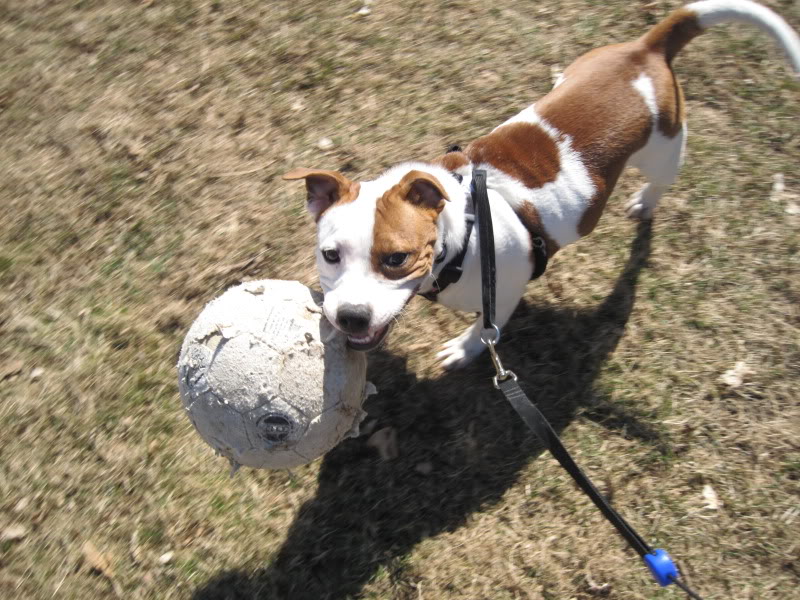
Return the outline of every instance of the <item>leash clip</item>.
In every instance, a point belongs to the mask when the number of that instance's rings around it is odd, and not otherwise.
[[[493,378],[494,387],[499,390],[499,383],[505,381],[510,378],[517,382],[517,375],[512,371],[505,369],[496,351],[496,346],[500,338],[500,330],[496,325],[492,324],[493,329],[486,329],[482,330],[480,338],[482,343],[487,347],[492,361],[497,373]],[[488,337],[487,332],[494,332],[494,338]]]

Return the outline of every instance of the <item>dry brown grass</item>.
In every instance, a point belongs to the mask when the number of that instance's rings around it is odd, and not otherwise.
[[[433,361],[435,346],[463,328],[466,317],[417,301],[385,349],[371,356],[370,375],[382,392],[367,404],[373,426],[395,428],[401,456],[384,463],[361,436],[295,473],[244,471],[233,479],[198,438],[179,408],[173,364],[183,333],[204,302],[235,281],[259,276],[313,281],[313,227],[303,211],[301,192],[277,177],[293,166],[320,166],[367,178],[400,159],[433,157],[448,143],[470,141],[548,90],[551,64],[564,65],[587,48],[635,36],[677,3],[494,0],[376,1],[369,16],[355,16],[360,2],[18,0],[0,3],[0,332],[0,436],[0,598],[395,598],[399,599],[678,598],[681,593],[656,588],[638,561],[490,388],[486,359],[458,374],[441,375]],[[770,41],[748,28],[720,28],[692,44],[677,62],[690,107],[689,160],[650,231],[623,220],[620,201],[637,183],[628,176],[594,236],[559,254],[544,282],[531,286],[501,349],[581,463],[645,537],[678,557],[690,582],[711,598],[792,598],[800,582],[799,300],[798,171],[800,132],[798,89]],[[741,360],[751,369],[741,386],[730,387],[718,379]],[[768,2],[800,28],[796,1]],[[785,192],[770,196],[775,174],[785,177]],[[710,509],[702,496],[707,485],[722,504]],[[329,151],[316,147],[323,136],[336,143]]]

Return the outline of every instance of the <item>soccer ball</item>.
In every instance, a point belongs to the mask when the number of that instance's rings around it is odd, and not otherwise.
[[[207,305],[189,329],[182,346],[178,366],[179,391],[185,411],[201,437],[219,454],[229,458],[233,473],[241,465],[257,468],[289,468],[310,462],[332,448],[345,437],[358,435],[358,427],[365,414],[361,407],[365,397],[375,389],[365,381],[366,363],[364,354],[348,349],[346,337],[332,327],[321,312],[322,295],[295,281],[262,280],[244,283],[230,289]]]

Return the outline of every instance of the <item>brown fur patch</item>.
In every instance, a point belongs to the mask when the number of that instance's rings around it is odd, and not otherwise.
[[[656,99],[659,110],[658,121],[658,129],[664,135],[671,138],[676,136],[682,129],[685,118],[685,103],[682,89],[670,67],[662,64],[661,68],[652,69],[648,72],[652,74],[656,95]]]
[[[617,171],[607,179],[601,180],[596,177],[594,181],[597,191],[581,218],[577,227],[578,234],[582,237],[591,233],[598,223],[608,199],[614,187],[619,176],[624,168],[624,163],[621,163]]]
[[[672,61],[679,51],[695,37],[705,31],[698,22],[696,13],[685,8],[680,8],[669,15],[656,25],[641,38],[642,42],[650,49],[663,54],[668,64]]]
[[[374,271],[391,280],[409,278],[414,279],[423,277],[431,271],[434,259],[435,247],[438,232],[436,222],[439,214],[443,208],[446,196],[438,181],[434,176],[418,171],[412,171],[377,200],[371,257],[371,263]],[[421,198],[417,190],[420,183],[437,187],[441,194],[441,202],[435,205]],[[395,253],[408,253],[408,258],[402,266],[394,268],[384,265],[384,258]]]
[[[557,178],[559,166],[558,148],[549,135],[539,127],[531,124],[520,123],[505,126],[471,143],[465,152],[450,152],[432,161],[452,172],[471,163],[485,162],[517,178],[524,176],[523,182],[530,187],[540,187]],[[552,256],[559,248],[558,244],[546,235],[541,223],[540,217],[533,204],[525,203],[516,213],[528,231],[531,238],[542,236],[546,240],[548,254]],[[531,262],[535,261],[531,254]]]
[[[327,209],[335,203],[342,204],[354,201],[358,196],[360,189],[360,183],[352,181],[338,171],[302,168],[296,168],[281,176],[285,180],[293,180],[304,179],[306,183],[309,207],[317,222]],[[312,205],[319,202],[319,209],[315,210]]]
[[[679,8],[637,41],[595,49],[580,57],[566,69],[564,82],[539,101],[535,107],[538,114],[559,131],[571,138],[573,148],[580,154],[592,178],[596,192],[578,225],[578,235],[585,236],[595,228],[611,193],[630,156],[645,145],[652,130],[652,116],[642,97],[631,86],[643,72],[653,80],[659,113],[656,123],[660,132],[671,138],[680,132],[684,119],[684,101],[682,90],[668,64],[686,44],[703,31],[694,12]],[[473,163],[487,163],[517,179],[529,188],[537,188],[556,179],[560,168],[556,143],[544,130],[534,124],[514,123],[502,127],[470,144],[464,152]],[[533,206],[523,206],[517,213],[532,236],[542,231],[539,216]],[[437,159],[445,167],[453,170],[466,163],[459,153]],[[548,249],[552,254],[559,249],[556,243],[548,239]]]
[[[652,128],[652,117],[643,99],[632,87],[632,83],[646,68],[649,56],[642,43],[633,42],[608,46],[593,50],[580,57],[565,70],[565,81],[536,104],[537,113],[562,133],[570,137],[573,149],[580,154],[597,190],[578,226],[578,233],[582,236],[591,232],[598,222],[610,194],[629,157],[645,145]]]
[[[449,152],[439,157],[438,157],[431,162],[444,168],[452,172],[470,164],[469,158],[462,152]]]
[[[700,25],[694,12],[684,7],[673,12],[644,35],[640,40],[650,53],[658,54],[658,59],[650,62],[648,73],[654,80],[659,110],[658,128],[663,134],[671,138],[679,133],[685,119],[685,104],[682,90],[669,65],[681,49],[704,30]],[[662,62],[661,57],[666,60],[666,65]]]
[[[474,141],[466,148],[465,153],[474,164],[486,163],[517,179],[529,188],[538,188],[556,179],[560,169],[558,148],[555,141],[539,126],[529,123],[512,123],[500,127],[491,133]]]
[[[573,147],[582,157],[592,175],[607,180],[621,169],[620,165],[645,144],[651,130],[651,114],[642,98],[632,87],[632,82],[646,69],[647,53],[641,45],[634,42],[609,46],[591,51],[580,57],[565,70],[565,81],[536,104],[537,113],[562,133],[571,137]]]

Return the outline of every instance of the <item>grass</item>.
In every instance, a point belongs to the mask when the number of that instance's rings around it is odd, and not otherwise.
[[[10,2],[0,6],[0,199],[0,372],[0,596],[7,598],[377,599],[680,598],[678,590],[657,588],[635,558],[491,388],[488,360],[455,374],[441,374],[433,359],[437,345],[461,331],[469,318],[417,300],[384,348],[370,356],[369,374],[381,393],[368,401],[369,424],[397,430],[400,456],[384,463],[363,437],[345,442],[320,461],[288,473],[246,470],[229,480],[227,467],[199,440],[179,407],[174,367],[182,336],[205,302],[236,281],[266,277],[314,282],[312,223],[302,209],[302,191],[279,176],[295,166],[336,168],[365,179],[398,160],[433,157],[449,144],[471,141],[549,90],[552,64],[564,66],[590,47],[635,37],[678,3],[523,2],[509,1],[374,2],[370,16],[357,16],[358,2],[83,1],[70,3]],[[643,535],[678,558],[689,581],[709,598],[792,598],[800,582],[796,542],[800,518],[798,219],[799,89],[770,40],[746,27],[721,27],[693,42],[676,61],[689,105],[689,153],[681,179],[669,192],[652,227],[637,227],[623,219],[622,200],[639,185],[635,174],[624,177],[596,233],[558,255],[543,282],[532,285],[505,335],[501,351],[587,471]],[[750,369],[741,386],[726,386],[719,378],[741,360]],[[800,28],[796,2],[767,2]],[[710,485],[721,504],[709,509],[702,493]],[[771,194],[775,174],[784,176],[785,192]],[[335,140],[331,150],[316,146],[322,136]],[[103,560],[84,550],[90,541]]]

